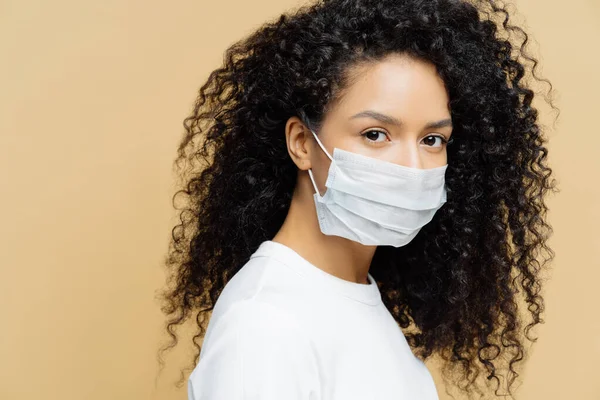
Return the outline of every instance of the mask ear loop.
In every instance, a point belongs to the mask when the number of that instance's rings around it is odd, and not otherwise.
[[[315,133],[311,128],[310,130],[315,138],[317,142],[321,148],[331,161],[333,161],[333,159],[329,154],[319,139]]]
[[[309,128],[309,129],[313,135],[316,140],[318,144],[332,162],[333,162],[333,159],[329,154],[313,130]],[[309,176],[311,180],[316,193],[317,193],[319,197],[322,197],[318,189],[311,170],[313,168],[309,168],[308,170]]]

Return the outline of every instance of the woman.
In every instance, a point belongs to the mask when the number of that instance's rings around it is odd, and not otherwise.
[[[423,361],[436,353],[445,361],[444,378],[454,372],[456,385],[471,394],[478,390],[476,378],[482,370],[497,386],[484,388],[497,394],[505,369],[509,392],[516,375],[516,363],[525,357],[523,342],[530,328],[541,322],[540,269],[554,254],[545,244],[552,229],[545,220],[544,196],[554,188],[536,108],[532,107],[533,91],[522,81],[528,62],[538,62],[500,37],[493,16],[503,15],[505,31],[525,33],[509,23],[506,11],[492,1],[475,3],[455,0],[325,0],[299,9],[265,25],[227,50],[225,66],[214,71],[200,90],[193,114],[185,120],[186,135],[180,147],[178,161],[188,161],[182,172],[183,193],[188,201],[175,230],[167,263],[171,268],[171,285],[164,295],[168,331],[176,344],[174,329],[194,314],[199,329],[194,339],[200,358],[188,380],[188,397],[192,400],[235,399],[438,399],[433,380]],[[522,292],[531,320],[525,327],[516,295]],[[549,256],[541,262],[535,258],[542,250]]]

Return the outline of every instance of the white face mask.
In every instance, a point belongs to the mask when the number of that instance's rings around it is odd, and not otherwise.
[[[399,247],[407,244],[414,238],[422,227],[431,221],[435,213],[446,201],[445,174],[448,165],[429,169],[416,169],[384,161],[335,148],[331,157],[314,132],[311,130],[320,147],[331,160],[327,179],[325,183],[327,189],[324,195],[320,195],[311,170],[308,172],[316,192],[314,197],[319,225],[323,234],[343,237],[367,245],[388,245]]]

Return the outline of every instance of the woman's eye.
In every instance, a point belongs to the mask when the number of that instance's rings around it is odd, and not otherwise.
[[[385,141],[385,140],[387,136],[385,132],[376,130],[373,130],[362,133],[361,135],[366,138],[369,142],[380,142]]]
[[[448,142],[444,137],[435,135],[429,135],[431,136],[427,136],[424,140],[426,144],[430,145],[430,147],[441,147],[443,144]],[[438,145],[437,146],[434,144],[438,143]],[[436,143],[436,139],[438,139],[437,141]]]

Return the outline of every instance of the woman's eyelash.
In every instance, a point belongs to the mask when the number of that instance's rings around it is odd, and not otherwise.
[[[390,136],[384,131],[378,130],[371,130],[361,133],[361,135],[369,141],[372,142],[377,142],[366,137],[366,135],[370,133],[381,133],[385,135],[386,137]],[[445,144],[449,144],[453,142],[453,138],[446,139],[444,136],[440,135],[429,135],[424,138],[435,137],[439,137],[442,141]]]
[[[381,133],[387,137],[389,137],[389,136],[385,131],[379,130],[370,130],[362,133],[361,132],[361,136],[371,142],[377,142],[374,140],[372,140],[366,137],[369,133]]]

